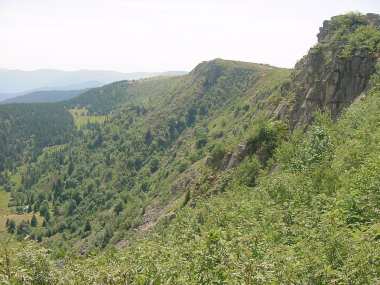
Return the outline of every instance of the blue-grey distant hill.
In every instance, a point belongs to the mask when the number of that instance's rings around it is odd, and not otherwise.
[[[47,103],[63,101],[68,100],[77,96],[83,93],[89,89],[83,89],[81,90],[49,90],[37,91],[33,92],[23,95],[1,101],[0,104],[17,103]]]
[[[180,75],[187,72],[177,71],[160,73],[148,72],[124,73],[112,71],[84,70],[74,71],[65,71],[45,69],[30,71],[0,69],[0,101],[28,94],[32,92],[39,91],[53,90],[57,91],[68,90],[79,90],[97,87],[116,81],[127,80],[133,80],[162,75],[166,75],[170,76],[175,75]]]

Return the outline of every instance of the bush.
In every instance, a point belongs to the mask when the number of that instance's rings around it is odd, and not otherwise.
[[[281,142],[281,143],[286,139],[287,135],[287,127],[281,122],[274,122],[270,123],[266,123],[260,124],[255,133],[248,139],[247,143],[248,153],[252,155],[252,154],[256,153],[261,163],[265,164],[273,155],[275,150]]]
[[[122,212],[124,208],[124,204],[123,201],[119,200],[116,204],[114,208],[114,212],[117,216],[118,215]]]
[[[374,27],[370,26],[361,26],[355,30],[352,34],[350,34],[348,38],[348,42],[341,53],[341,57],[347,58],[351,57],[356,51],[364,50],[371,54],[378,52],[380,49],[380,31]]]
[[[180,173],[184,172],[187,168],[188,170],[189,164],[187,161],[181,161],[177,166],[177,171]]]
[[[153,173],[157,171],[159,167],[160,162],[157,158],[153,158],[150,162],[149,167],[150,168],[150,172]]]
[[[249,187],[254,187],[256,184],[256,179],[258,174],[261,167],[260,163],[255,156],[254,156],[247,158],[240,164],[239,169],[238,175],[240,183]]]
[[[8,233],[12,233],[11,234],[15,233],[16,228],[16,224],[14,220],[12,219],[7,219],[6,224],[7,229]]]
[[[209,157],[207,161],[208,165],[209,165],[215,168],[219,168],[222,161],[225,155],[226,151],[224,147],[224,145],[220,144],[215,144],[212,149]]]

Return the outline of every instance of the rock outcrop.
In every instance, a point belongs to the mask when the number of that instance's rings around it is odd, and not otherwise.
[[[240,143],[236,148],[234,152],[229,152],[231,153],[226,154],[223,160],[222,167],[223,170],[227,170],[233,168],[239,164],[248,154],[248,148],[246,143]]]
[[[313,114],[318,110],[327,111],[331,113],[332,118],[336,119],[345,107],[349,106],[368,86],[371,76],[375,71],[375,67],[380,55],[380,42],[376,43],[377,37],[380,33],[380,15],[374,14],[361,15],[353,14],[334,17],[330,20],[324,22],[318,35],[318,44],[310,49],[309,53],[296,64],[292,77],[291,84],[285,88],[288,97],[292,97],[292,102],[286,106],[281,106],[277,111],[280,117],[287,116],[292,128],[308,125],[313,119]],[[363,27],[370,28],[370,33],[368,37],[372,36],[375,48],[370,49],[366,43],[361,46],[353,46],[352,41],[362,35],[356,35],[362,32]],[[347,54],[348,49],[351,53]]]

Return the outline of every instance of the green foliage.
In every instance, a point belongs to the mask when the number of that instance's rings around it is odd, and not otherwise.
[[[341,54],[345,58],[349,57],[353,55],[357,52],[364,51],[370,54],[374,54],[380,51],[380,30],[374,27],[370,26],[362,26],[358,28],[352,33],[350,33],[347,39],[348,43],[344,48]]]
[[[160,162],[158,158],[154,157],[150,162],[150,165],[149,165],[151,173],[152,173],[156,172],[159,168],[159,166]]]
[[[123,251],[117,253],[110,251],[95,258],[72,260],[57,274],[81,283],[85,282],[95,284],[103,282],[105,277],[116,284],[129,283],[133,284],[150,283],[163,284],[168,280],[174,284],[328,284],[371,284],[376,282],[380,276],[379,263],[380,246],[378,242],[380,217],[378,211],[379,207],[380,163],[380,132],[379,127],[380,93],[373,93],[364,101],[350,108],[338,123],[334,124],[322,116],[307,132],[304,136],[294,133],[288,142],[279,142],[273,158],[279,167],[270,173],[264,171],[256,172],[261,165],[254,155],[245,160],[232,173],[233,180],[222,194],[205,199],[198,199],[195,206],[181,208],[170,224],[160,224],[154,233],[134,241]],[[273,135],[261,135],[260,145],[272,142]],[[113,232],[109,228],[101,236],[102,243]],[[256,177],[254,189],[248,187],[252,177]],[[257,134],[268,132],[258,130]]]
[[[226,151],[223,145],[219,143],[213,146],[208,160],[208,164],[215,168],[221,167],[220,166],[220,165],[225,155]]]
[[[14,220],[12,219],[8,220],[10,219],[7,219],[6,224],[7,229],[8,233],[12,233],[11,234],[15,233],[16,228],[16,224]]]
[[[74,99],[57,105],[69,109],[76,123],[90,117],[107,118],[100,123],[96,122],[81,125],[79,129],[73,130],[71,139],[67,144],[49,147],[34,161],[27,163],[16,172],[21,178],[19,186],[11,188],[12,204],[22,209],[32,209],[44,218],[42,236],[49,237],[53,244],[74,244],[85,236],[87,248],[103,247],[133,233],[135,229],[149,226],[164,213],[162,209],[168,203],[173,203],[185,190],[186,185],[194,185],[198,175],[203,175],[201,168],[209,150],[217,169],[223,158],[226,149],[231,149],[238,143],[246,139],[247,126],[256,127],[255,114],[261,112],[253,108],[246,107],[252,96],[251,88],[263,86],[269,90],[278,88],[282,80],[288,77],[289,71],[266,66],[247,63],[217,60],[207,63],[201,63],[190,75],[170,78],[158,78],[133,82],[119,82],[89,91]],[[224,141],[218,136],[209,135],[209,130],[216,132],[222,130]],[[225,189],[227,182],[218,183],[218,189]],[[91,222],[91,230],[85,230],[87,221]],[[232,115],[239,106],[242,111],[237,115]],[[108,231],[103,230],[106,224],[110,225]]]
[[[196,120],[197,113],[197,109],[196,108],[192,106],[187,112],[186,117],[186,122],[187,126],[192,126]]]
[[[182,161],[178,163],[177,167],[177,171],[180,173],[184,172],[189,166],[189,163],[186,161]]]
[[[91,230],[91,225],[89,221],[90,220],[87,220],[84,227],[84,232],[92,231]]]
[[[16,253],[14,259],[11,259],[10,254],[11,253],[7,248],[3,248],[2,256],[0,258],[0,267],[5,264],[4,271],[0,270],[0,283],[5,284],[21,284],[44,285],[57,284],[58,280],[57,278],[53,276],[52,265],[48,258],[48,251],[42,248],[36,247],[31,244],[27,244],[23,249]]]
[[[122,212],[124,208],[124,204],[123,201],[118,201],[114,208],[114,211],[117,216],[118,215]]]
[[[41,216],[45,218],[46,221],[49,221],[50,220],[50,216],[49,207],[48,201],[44,200],[40,206],[39,208],[39,212]]]
[[[66,102],[67,107],[87,108],[91,115],[110,115],[105,124],[90,124],[77,131],[66,147],[45,151],[33,162],[25,164],[18,172],[21,178],[20,187],[11,191],[12,202],[19,207],[31,206],[44,217],[44,228],[35,228],[22,221],[15,228],[20,237],[30,236],[52,249],[51,255],[38,246],[22,242],[18,254],[2,258],[0,264],[8,264],[0,282],[21,283],[25,280],[32,284],[179,284],[373,284],[380,279],[379,211],[380,163],[380,94],[375,87],[365,99],[352,106],[336,124],[321,114],[306,133],[297,130],[291,134],[284,123],[267,119],[281,103],[281,82],[288,77],[288,72],[267,66],[217,60],[200,65],[185,77],[116,83],[88,92],[74,101]],[[356,17],[340,19],[350,25],[361,22]],[[237,162],[229,170],[224,166],[233,155]],[[240,152],[234,151],[245,142],[247,147]]]
[[[22,221],[17,225],[16,232],[17,236],[20,237],[24,237],[30,234],[31,232],[30,226],[28,222],[26,221]]]
[[[35,160],[45,147],[66,143],[70,137],[73,125],[73,121],[70,114],[61,106],[56,104],[10,104],[0,106],[0,173],[5,169],[12,170],[22,161]]]
[[[284,155],[289,157],[283,160],[289,160],[287,165],[294,171],[298,171],[302,169],[307,169],[311,167],[316,164],[320,164],[323,160],[331,160],[334,147],[328,131],[326,127],[322,125],[317,121],[314,126],[312,126],[308,136],[306,140],[299,146],[297,148],[281,150],[283,153],[288,152]]]
[[[84,107],[80,108],[74,108],[69,110],[70,113],[73,117],[74,122],[75,126],[79,129],[83,128],[87,126],[91,126],[99,124],[102,124],[107,121],[108,117],[109,116],[103,115],[90,115],[88,114],[88,110]]]
[[[281,122],[273,122],[271,123],[266,123],[260,124],[253,135],[248,138],[247,144],[248,152],[251,154],[256,153],[260,161],[265,164],[269,158],[273,156],[274,151],[281,142],[286,138],[287,134],[287,127]]]
[[[196,129],[196,142],[195,144],[197,149],[200,149],[207,145],[208,140],[207,137],[207,131],[203,129]]]
[[[125,89],[129,87],[130,83],[125,81],[108,85],[102,88],[95,88],[88,91],[61,104],[68,108],[79,107],[85,107],[92,114],[103,115],[107,114],[119,104],[123,101],[124,97]]]
[[[254,187],[256,184],[256,179],[259,173],[260,168],[261,170],[261,165],[257,158],[254,156],[250,157],[249,157],[242,162],[239,168],[239,172],[237,175],[240,183],[249,187]]]
[[[315,55],[315,58],[319,60],[322,59],[325,64],[329,64],[337,60],[346,60],[351,61],[353,56],[368,56],[372,61],[380,50],[380,30],[378,26],[370,21],[367,16],[359,13],[348,13],[348,14],[332,17],[325,29],[326,33],[316,46],[311,49],[311,53]],[[335,53],[338,57],[334,56]]]

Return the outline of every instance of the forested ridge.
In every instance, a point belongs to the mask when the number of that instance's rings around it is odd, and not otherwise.
[[[0,260],[0,281],[16,284],[206,284],[376,284],[380,279],[380,171],[380,123],[380,68],[378,63],[380,52],[380,15],[352,13],[335,17],[325,22],[318,36],[318,42],[292,71],[267,65],[217,59],[201,63],[185,76],[118,82],[88,91],[66,102],[50,105],[6,105],[0,107],[12,110],[13,126],[22,125],[26,130],[14,133],[17,138],[34,138],[35,148],[33,159],[18,158],[19,164],[5,167],[8,181],[19,181],[5,187],[10,193],[10,206],[19,211],[34,213],[36,219],[19,223],[7,219],[8,238]],[[89,118],[87,124],[73,124],[79,110]],[[27,121],[50,123],[43,133],[35,122],[31,128]],[[8,144],[18,146],[23,154],[30,148],[30,143]],[[32,113],[39,106],[41,111],[39,122]]]
[[[85,128],[80,129],[67,146],[54,151],[47,151],[36,161],[29,164],[20,172],[22,182],[22,186],[11,192],[16,207],[29,208],[49,217],[44,230],[36,229],[41,236],[62,238],[69,235],[67,246],[74,242],[78,248],[104,247],[112,240],[118,242],[135,229],[156,221],[167,204],[180,198],[185,189],[174,184],[188,183],[202,175],[198,166],[204,164],[203,159],[208,153],[215,152],[216,159],[206,170],[221,167],[221,156],[247,135],[244,131],[249,125],[238,124],[244,120],[252,120],[249,109],[254,108],[252,112],[265,117],[265,113],[250,105],[249,100],[255,86],[263,86],[259,96],[266,96],[267,90],[275,90],[280,88],[281,79],[288,77],[288,71],[267,66],[218,60],[201,64],[188,76],[174,78],[145,80],[133,83],[117,83],[104,87],[105,91],[115,88],[122,97],[117,99],[126,101],[116,109],[104,125],[90,124]],[[95,116],[107,113],[108,106],[98,105],[98,94],[103,90],[93,90],[94,100],[91,100],[90,93],[82,95],[75,100],[66,103],[78,107],[84,107]],[[225,117],[227,105],[236,110],[229,120]],[[110,92],[103,95],[113,103],[114,94],[119,94]],[[116,213],[115,223],[109,223],[109,219],[113,219]],[[97,110],[95,106],[104,106],[103,110]],[[91,230],[87,229],[90,220]],[[209,138],[210,128],[213,133]],[[231,129],[225,134],[227,127]],[[55,242],[54,238],[47,242]]]

